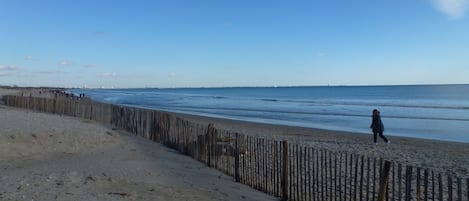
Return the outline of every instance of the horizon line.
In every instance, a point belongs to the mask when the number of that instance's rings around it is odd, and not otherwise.
[[[306,87],[375,87],[398,86],[440,86],[469,85],[469,83],[459,83],[457,84],[453,83],[447,84],[449,83],[443,84],[424,84],[418,83],[420,84],[372,84],[368,85],[364,84],[338,84],[316,85],[283,85],[279,86],[275,85],[267,86],[218,86],[206,87],[202,86],[194,87],[139,87],[69,87],[47,86],[29,86],[7,85],[0,85],[0,88],[48,88],[71,89],[192,89],[201,88],[206,89],[237,88],[283,88]]]

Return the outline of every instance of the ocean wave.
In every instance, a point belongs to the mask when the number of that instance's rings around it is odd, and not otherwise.
[[[314,112],[296,111],[274,110],[251,109],[243,108],[228,108],[206,107],[197,107],[177,106],[172,107],[165,107],[165,109],[175,110],[182,111],[186,110],[191,111],[196,110],[202,112],[206,112],[210,113],[210,111],[235,111],[247,113],[260,112],[264,113],[281,114],[296,115],[294,114],[301,115],[308,115],[331,116],[354,117],[367,118],[371,118],[371,115],[357,114],[344,113],[336,112]],[[433,120],[456,121],[469,121],[469,119],[463,118],[434,117],[422,116],[410,116],[388,115],[382,115],[383,118],[404,119],[428,120]],[[229,113],[226,114],[229,115]]]
[[[421,103],[417,104],[407,103],[402,103],[404,101],[396,100],[394,104],[392,100],[384,102],[376,101],[351,101],[329,100],[303,100],[281,99],[257,99],[258,101],[275,102],[283,102],[287,104],[290,103],[296,103],[314,105],[342,105],[349,106],[347,105],[354,106],[375,106],[386,107],[409,108],[417,108],[440,109],[464,110],[469,110],[469,105],[457,105],[457,103],[453,103],[446,105],[431,103]]]
[[[259,100],[271,102],[276,102],[280,100],[277,99],[261,99]]]

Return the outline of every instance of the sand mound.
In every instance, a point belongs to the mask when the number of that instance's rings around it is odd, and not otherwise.
[[[112,144],[119,141],[116,135],[111,131],[95,123],[85,120],[78,120],[70,117],[46,114],[28,111],[15,110],[2,106],[0,109],[1,112],[9,115],[0,115],[0,146],[0,161],[25,157],[35,158],[47,155],[53,153],[79,153],[88,151],[94,147],[108,144]]]

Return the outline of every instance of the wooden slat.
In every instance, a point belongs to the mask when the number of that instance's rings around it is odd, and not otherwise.
[[[364,156],[361,157],[360,174],[360,179],[359,196],[359,200],[362,201],[363,199],[363,191],[364,175]]]
[[[438,186],[439,192],[439,200],[442,201],[444,196],[443,193],[443,183],[441,174],[442,173],[438,174],[438,182],[439,188]]]
[[[318,191],[318,179],[319,181],[318,172],[318,151],[317,149],[313,149],[312,151],[313,153],[313,157],[312,155],[313,161],[313,171],[314,169],[313,176],[313,201],[319,200]]]
[[[303,191],[302,196],[303,194],[303,200],[307,200],[307,184],[308,182],[307,177],[308,173],[309,173],[307,168],[307,164],[309,164],[307,154],[307,149],[306,145],[303,149],[303,157],[304,155],[303,166],[304,173],[303,182]]]
[[[337,171],[338,171],[337,167],[337,163],[338,157],[337,159],[337,154],[335,151],[334,156],[334,196],[333,194],[334,198],[334,201],[337,201],[338,196],[337,195],[338,188],[337,183],[338,176],[336,175],[338,174]]]
[[[424,172],[424,201],[428,201],[428,175],[429,177],[428,169],[425,169]]]
[[[447,180],[448,186],[448,201],[453,201],[453,193],[452,182],[452,178],[449,174],[448,176],[448,182]]]
[[[289,144],[289,164],[288,162],[289,168],[288,167],[289,176],[288,180],[289,184],[289,199],[290,197],[293,201],[294,195],[293,183],[294,177],[293,173],[294,171],[293,167],[294,161],[294,146],[291,144]]]
[[[388,183],[389,174],[391,166],[391,162],[389,161],[385,161],[383,169],[381,175],[380,181],[379,192],[378,201],[384,201],[385,199]]]
[[[411,188],[412,184],[411,186],[412,180],[412,166],[407,166],[406,169],[406,182],[405,195],[405,199],[406,201],[410,201],[412,199],[411,196]]]
[[[289,167],[288,159],[289,161],[288,154],[288,143],[285,139],[282,144],[283,148],[283,159],[282,157],[283,162],[282,173],[283,171],[282,182],[282,199],[283,201],[287,201],[288,199],[288,188],[289,188],[287,184],[288,184],[288,165]]]
[[[306,149],[308,150],[308,155],[307,159],[308,167],[308,199],[306,200],[312,200],[315,198],[312,198],[311,187],[312,187],[311,184],[312,180],[311,182],[311,170],[312,172],[311,165],[311,148]]]
[[[296,172],[295,170],[296,176],[296,183],[295,188],[296,186],[296,191],[295,200],[299,200],[300,194],[300,168],[301,164],[300,164],[301,152],[299,152],[299,146],[300,145],[296,144],[295,149],[296,167]]]
[[[356,201],[357,199],[357,195],[358,179],[358,164],[359,160],[358,159],[360,158],[356,157],[355,160],[354,177],[354,183],[353,187],[354,185],[353,196],[353,200]]]
[[[332,152],[330,151],[328,151],[329,155],[328,160],[329,158],[329,180],[328,178],[329,182],[329,193],[330,191],[329,195],[330,201],[333,201],[333,176],[332,172],[333,174],[332,168],[333,170],[332,163]]]
[[[370,164],[370,159],[368,156],[367,161],[367,183],[366,188],[367,186],[366,195],[366,200],[370,200],[370,196],[369,198],[370,193],[369,193],[371,188],[370,187],[370,171],[371,173]]]
[[[420,178],[421,180],[420,175],[421,169],[419,168],[417,168],[417,172],[416,185],[416,190],[417,196],[416,194],[417,201],[420,201],[421,195],[420,182]]]

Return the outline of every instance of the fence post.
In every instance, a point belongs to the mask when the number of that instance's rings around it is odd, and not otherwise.
[[[453,195],[452,180],[451,175],[448,174],[448,182],[447,180],[448,184],[448,201],[453,201]]]
[[[235,133],[235,154],[234,152],[235,156],[235,178],[236,182],[240,182],[240,178],[239,165],[239,146],[238,142],[239,138],[238,139],[239,135],[238,133]]]
[[[288,160],[288,144],[287,140],[284,140],[283,143],[283,157],[282,178],[281,182],[282,190],[282,199],[283,201],[287,201],[288,199]]]
[[[381,174],[379,190],[379,194],[378,201],[384,201],[385,199],[385,194],[386,196],[388,182],[389,174],[392,162],[388,161],[385,161],[385,162],[382,174]]]
[[[207,166],[211,167],[211,151],[212,147],[211,146],[212,138],[211,140],[212,133],[212,129],[213,125],[211,122],[208,126],[206,135],[206,139],[205,144],[207,152],[207,160],[206,162]]]
[[[411,192],[412,176],[412,166],[406,166],[406,179],[405,186],[406,184],[405,191],[405,201],[409,201],[412,200]]]
[[[90,110],[89,119],[92,120],[93,120],[93,103],[90,103]]]

